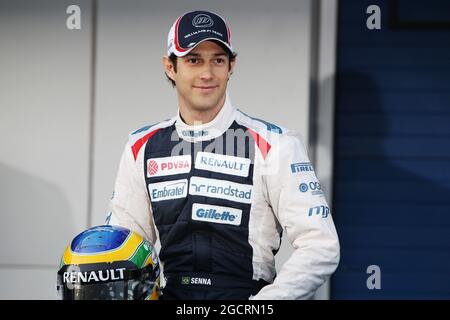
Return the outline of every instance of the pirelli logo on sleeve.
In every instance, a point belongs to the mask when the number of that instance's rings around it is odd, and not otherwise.
[[[206,170],[220,173],[238,176],[245,177],[249,176],[249,171],[251,160],[247,158],[224,155],[206,152],[198,152],[196,157],[195,166],[196,169]]]

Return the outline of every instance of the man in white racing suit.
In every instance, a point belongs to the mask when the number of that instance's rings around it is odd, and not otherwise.
[[[168,54],[163,60],[166,74],[177,90],[179,108],[176,117],[132,132],[122,155],[107,223],[125,227],[141,234],[154,244],[158,238],[162,244],[159,254],[167,284],[163,290],[163,299],[309,299],[335,270],[339,261],[339,242],[330,211],[301,138],[293,131],[248,116],[234,107],[226,91],[227,83],[233,71],[236,56],[231,45],[229,27],[220,16],[208,11],[193,11],[180,16],[169,31]],[[283,229],[295,250],[276,276],[274,257],[279,248]]]

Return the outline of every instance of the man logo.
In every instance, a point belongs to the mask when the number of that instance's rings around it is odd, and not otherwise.
[[[156,161],[152,160],[150,160],[148,164],[148,172],[149,176],[151,176],[155,175],[158,171],[158,165]]]
[[[208,15],[206,14],[197,14],[193,19],[192,24],[194,27],[201,28],[211,27],[214,23],[213,19]]]

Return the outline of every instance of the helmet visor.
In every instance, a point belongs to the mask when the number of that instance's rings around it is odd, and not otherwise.
[[[159,294],[159,266],[155,268],[150,264],[142,269],[137,269],[127,261],[108,264],[103,263],[93,264],[63,266],[58,272],[57,281],[57,285],[58,297],[63,300],[140,300],[147,299],[153,295],[152,299],[155,299],[155,294]]]
[[[60,299],[65,300],[142,300],[149,299],[154,290],[159,290],[159,285],[157,282],[148,280],[143,282],[135,280],[126,280],[122,281],[118,281],[90,284],[58,284],[58,295]]]

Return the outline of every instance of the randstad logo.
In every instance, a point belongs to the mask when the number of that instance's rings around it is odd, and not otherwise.
[[[291,169],[292,173],[305,172],[314,172],[313,166],[312,166],[310,162],[304,162],[300,163],[295,163],[291,164]]]
[[[236,225],[240,225],[241,221],[242,214],[242,210],[228,207],[210,205],[194,203],[192,209],[192,219],[198,221],[210,222],[214,223]]]
[[[151,184],[148,185],[149,192],[151,200],[154,202],[179,198],[183,198],[187,196],[187,179],[182,179],[180,180],[170,181]]]
[[[199,195],[208,197],[219,198],[234,201],[245,203],[251,203],[252,185],[242,184],[236,183],[229,181],[223,180],[211,179],[200,177],[195,176],[190,179],[189,193],[192,195]]]

